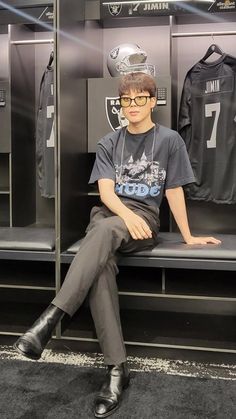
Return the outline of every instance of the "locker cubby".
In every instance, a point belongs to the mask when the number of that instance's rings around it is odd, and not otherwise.
[[[10,160],[10,155],[7,153],[0,153],[0,194],[9,193],[10,193],[10,163],[9,158]]]
[[[16,335],[24,333],[32,324],[47,306],[55,294],[51,291],[47,291],[41,292],[37,290],[15,289],[13,293],[11,288],[7,289],[2,288],[0,295],[0,334]]]
[[[10,199],[8,191],[7,193],[0,193],[0,226],[5,226],[3,227],[10,226]]]
[[[218,298],[223,300],[229,298],[235,299],[235,272],[214,270],[207,271],[183,269],[166,269],[165,274],[165,290],[166,294],[192,296],[190,295],[198,296]]]
[[[37,261],[27,261],[27,263],[23,260],[1,260],[0,284],[0,288],[14,287],[15,289],[20,288],[28,289],[35,288],[43,290],[41,291],[46,291],[50,289],[55,291],[55,263],[53,262],[41,261],[40,263]]]
[[[155,312],[151,311],[133,310],[127,310],[121,312],[121,319],[123,327],[125,341],[139,344],[141,342],[152,345],[160,346],[165,345],[168,349],[168,346],[177,346],[202,347],[219,348],[223,349],[226,344],[228,349],[235,350],[235,338],[232,330],[235,320],[235,316],[204,315],[206,314],[180,313],[163,311]]]

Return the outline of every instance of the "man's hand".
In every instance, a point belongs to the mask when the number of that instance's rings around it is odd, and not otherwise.
[[[100,179],[98,182],[99,189],[101,201],[115,214],[121,217],[125,223],[128,230],[131,236],[135,240],[141,240],[145,239],[152,238],[152,232],[146,221],[136,214],[134,212],[121,202],[120,198],[115,194],[114,190],[115,184],[113,180],[109,179]]]
[[[126,225],[132,238],[135,240],[141,239],[140,240],[151,238],[152,238],[152,232],[150,228],[146,222],[139,216],[132,211],[128,209],[122,217],[122,218]]]
[[[190,245],[198,244],[202,245],[207,244],[220,244],[221,242],[221,241],[213,237],[207,237],[209,236],[203,237],[198,237],[190,236],[190,238],[186,240],[186,243]]]

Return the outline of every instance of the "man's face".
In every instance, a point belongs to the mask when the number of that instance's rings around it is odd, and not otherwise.
[[[145,91],[139,92],[132,89],[130,92],[121,96],[121,104],[124,116],[131,123],[139,123],[146,120],[150,118],[151,112],[156,103],[156,98],[150,96],[149,91]]]

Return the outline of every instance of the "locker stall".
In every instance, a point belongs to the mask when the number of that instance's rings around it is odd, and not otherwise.
[[[1,156],[2,162],[1,169],[4,173],[4,180],[10,199],[8,225],[12,227],[35,225],[40,224],[53,227],[55,223],[54,219],[55,207],[54,199],[43,199],[39,190],[38,168],[36,158],[36,133],[41,79],[48,63],[50,55],[53,49],[53,28],[51,22],[43,26],[32,24],[29,15],[29,22],[14,24],[14,16],[10,16],[13,22],[9,21],[9,25],[1,25],[1,49],[3,53],[1,57],[1,90],[2,94],[1,111]],[[52,164],[50,169],[53,180],[56,175]],[[24,195],[27,199],[21,199]]]
[[[43,196],[39,189],[39,169],[37,161],[37,142],[41,139],[36,137],[38,111],[40,99],[40,87],[41,79],[49,61],[53,46],[53,34],[48,31],[41,32],[39,28],[32,27],[18,24],[19,25],[10,25],[10,37],[11,53],[10,51],[11,73],[10,77],[11,89],[12,123],[12,211],[13,215],[12,226],[47,225],[45,226],[54,227],[55,221],[55,203],[53,197],[48,198]],[[50,160],[50,176],[55,180],[54,162]],[[21,199],[23,194],[29,198],[26,201]],[[45,160],[41,164],[48,164]]]
[[[219,46],[223,53],[226,53],[235,57],[236,53],[235,42],[236,42],[235,19],[235,13],[222,13],[200,19],[196,16],[188,15],[176,17],[173,21],[172,38],[172,47],[176,55],[176,69],[173,75],[173,84],[175,87],[175,94],[177,97],[177,116],[179,112],[179,107],[184,79],[188,70],[201,59],[202,59],[210,45],[215,44]],[[188,200],[188,211],[190,224],[195,232],[213,232],[235,234],[236,228],[235,216],[236,208],[235,204],[216,204],[212,202],[198,201]],[[213,62],[220,58],[219,54],[215,53],[206,61]],[[177,118],[173,125],[177,129]]]
[[[54,49],[54,36],[53,7],[52,2],[32,2],[31,7],[21,9],[18,2],[19,8],[0,10],[0,87],[1,95],[0,118],[1,127],[0,138],[0,257],[1,271],[0,275],[1,301],[1,311],[0,334],[15,334],[23,332],[37,312],[37,303],[42,308],[43,304],[47,305],[55,293],[55,201],[56,179],[55,172],[54,143],[50,150],[50,160],[38,162],[39,158],[37,150],[42,146],[43,134],[41,139],[37,132],[39,116],[41,105],[41,81]],[[53,187],[52,196],[48,197],[41,190],[39,180],[46,168],[41,166],[49,162]],[[45,122],[50,133],[53,131],[53,112],[52,111]],[[54,106],[53,94],[48,105]],[[47,71],[53,75],[53,64]]]
[[[10,117],[9,78],[9,64],[8,41],[8,30],[7,25],[0,25],[0,47],[1,51],[0,66],[0,118],[1,130],[0,153],[0,225],[10,225],[11,221],[11,145],[11,130]]]

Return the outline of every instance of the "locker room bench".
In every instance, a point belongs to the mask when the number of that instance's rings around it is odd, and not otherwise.
[[[25,260],[55,260],[55,231],[53,228],[25,227],[0,227],[0,259]]]
[[[219,245],[210,244],[206,245],[188,245],[183,242],[182,236],[178,233],[163,232],[159,234],[159,241],[154,249],[145,251],[137,252],[130,255],[120,255],[118,263],[121,266],[139,266],[171,268],[229,270],[236,270],[236,235],[222,234],[213,234],[223,242]],[[12,258],[16,257],[16,253],[20,250],[20,254],[23,260],[27,252],[34,252],[35,256],[39,253],[54,253],[55,245],[55,235],[54,230],[49,228],[21,227],[16,227],[10,228],[0,227],[0,253],[4,259],[6,257]],[[61,261],[64,263],[69,263],[73,260],[74,254],[78,251],[81,239],[72,244],[66,251],[61,254]]]
[[[124,266],[156,267],[165,268],[198,269],[208,269],[232,271],[236,270],[236,235],[222,234],[214,234],[214,237],[218,238],[223,242],[219,245],[210,244],[206,245],[188,245],[183,242],[182,236],[178,233],[163,232],[159,234],[159,241],[154,249],[145,251],[137,252],[130,255],[123,255],[121,253],[117,265]],[[61,261],[65,263],[69,263],[73,260],[74,254],[78,251],[81,240],[78,240],[64,252],[61,254]]]

